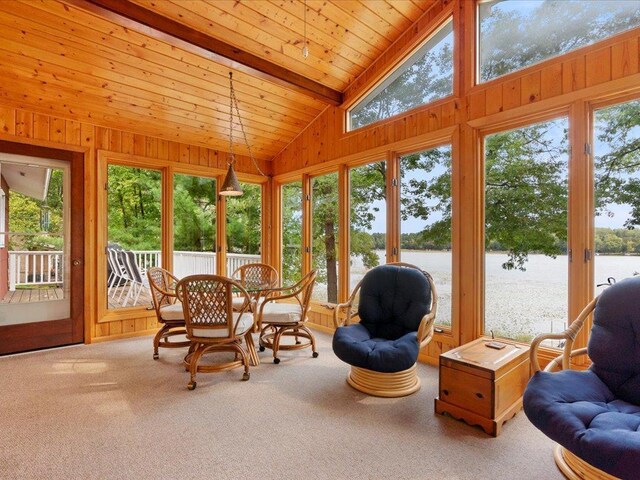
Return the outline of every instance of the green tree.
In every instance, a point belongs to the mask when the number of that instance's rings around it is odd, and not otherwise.
[[[283,185],[282,191],[282,280],[284,285],[290,285],[295,283],[301,279],[302,267],[302,182],[298,181]]]
[[[379,264],[379,260],[375,250],[377,246],[371,231],[373,223],[380,208],[376,206],[377,201],[386,201],[386,162],[380,161],[355,168],[350,170],[350,206],[351,210],[350,219],[350,257],[361,257],[364,267],[371,268]],[[382,244],[380,248],[385,249],[385,242],[384,235],[378,235],[378,243]]]
[[[8,227],[11,232],[24,233],[29,235],[14,235],[10,237],[10,249],[15,250],[61,250],[63,246],[63,172],[59,169],[52,169],[47,192],[46,200],[38,200],[14,191],[9,191],[9,216]],[[44,222],[45,217],[48,217],[48,222]]]
[[[244,192],[242,196],[234,197],[228,197],[226,205],[227,209],[227,238],[228,252],[232,253],[253,254],[261,254],[261,207],[262,189],[261,185],[243,183],[242,188]]]
[[[401,243],[401,248],[412,249],[451,249],[451,151],[449,147],[440,147],[402,157],[401,162],[402,179],[401,192],[401,218],[404,222],[411,218],[423,221],[426,225],[421,232],[414,234],[401,234],[401,241],[407,241],[406,245]],[[424,175],[414,179],[410,174],[412,172],[421,172],[428,175],[439,172],[430,180],[425,179]]]
[[[313,235],[313,267],[318,270],[318,282],[327,284],[327,301],[337,303],[337,248],[339,239],[338,220],[338,176],[336,172],[326,175],[315,177],[312,184],[313,212],[313,225],[312,229]]]
[[[487,137],[485,144],[485,244],[497,242],[507,248],[508,259],[502,266],[507,269],[519,268],[524,271],[529,252],[537,252],[552,256],[562,253],[558,241],[567,242],[567,133],[561,121],[539,124]]]
[[[174,175],[174,205],[173,209],[174,215],[174,250],[181,251],[216,252],[216,223],[217,219],[216,212],[216,180],[208,178],[186,175]]]
[[[161,175],[160,171],[114,165],[108,165],[108,241],[120,244],[123,248],[133,250],[159,250],[161,245]]]
[[[608,147],[608,152],[595,158],[595,190],[596,214],[606,216],[614,216],[609,204],[626,204],[631,206],[631,213],[624,226],[631,230],[640,224],[640,179],[637,175],[640,168],[640,101],[637,100],[603,109],[597,113],[597,129],[599,133],[597,140]]]

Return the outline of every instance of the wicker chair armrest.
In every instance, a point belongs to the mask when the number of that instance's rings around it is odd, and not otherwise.
[[[564,358],[564,353],[554,358],[544,369],[545,372],[549,372],[553,371],[557,368],[562,366],[562,361]],[[583,347],[575,350],[572,350],[569,355],[570,358],[587,355],[587,348]]]
[[[175,290],[165,290],[159,287],[154,285],[154,288],[160,293],[164,296],[168,297],[172,297],[177,299],[177,292],[176,294]]]
[[[353,304],[362,284],[362,280],[360,280],[353,290],[347,302],[336,304],[333,309],[333,319],[334,327],[337,328],[341,326],[347,326],[351,324],[351,319],[358,314],[352,311]],[[345,311],[346,308],[347,315],[340,322],[339,316],[341,312]]]
[[[337,304],[333,307],[333,319],[334,327],[337,328],[343,326],[349,325],[351,318],[355,315],[352,311],[352,301],[348,301],[343,303]],[[343,318],[339,318],[343,311],[347,312]]]
[[[556,339],[565,341],[563,353],[552,361],[554,367],[560,364],[563,369],[570,369],[570,359],[575,356],[584,354],[581,348],[573,352],[573,343],[585,322],[596,306],[599,297],[595,297],[591,302],[585,306],[578,316],[569,326],[564,332],[553,334],[541,334],[535,337],[531,344],[530,355],[532,369],[534,373],[541,370],[538,360],[538,351],[539,347],[543,341]],[[557,361],[561,358],[561,362]]]
[[[264,296],[265,300],[269,299],[271,300],[275,298],[279,299],[286,298],[290,298],[295,296],[303,290],[306,284],[305,281],[307,277],[303,277],[303,278],[293,285],[281,287],[275,287],[269,288]]]
[[[262,313],[266,304],[272,302],[288,299],[286,298],[295,298],[301,308],[302,304],[298,295],[302,289],[298,289],[300,290],[284,295],[272,295],[272,292],[269,292],[265,295],[260,303],[260,307],[258,310],[258,320],[257,318],[258,327],[261,328],[262,324]],[[275,292],[276,294],[279,292]]]
[[[423,316],[417,332],[417,339],[419,343],[421,349],[428,345],[433,338],[435,321],[435,312],[431,312]]]
[[[238,289],[237,296],[244,296],[245,300],[243,304],[237,312],[240,314],[235,322],[233,330],[234,335],[237,335],[237,329],[240,323],[242,316],[249,311],[252,305],[252,301],[250,296],[246,290],[238,283],[233,286]]]
[[[570,337],[566,333],[566,331],[564,332],[552,334],[550,333],[544,334],[540,334],[535,337],[531,343],[530,352],[530,359],[532,370],[534,373],[541,370],[538,359],[538,353],[539,347],[543,341],[550,340],[566,340],[565,346],[571,341]],[[562,356],[560,357],[564,356],[564,352]]]
[[[282,288],[275,290],[269,290],[263,298],[261,305],[263,305],[268,302],[272,302],[277,300],[281,300],[289,298],[294,298],[298,299],[297,296],[301,291],[302,289],[295,290],[288,293],[281,293],[284,291],[291,290],[286,288]]]

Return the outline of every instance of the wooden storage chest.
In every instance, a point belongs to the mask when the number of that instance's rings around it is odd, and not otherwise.
[[[439,414],[446,413],[471,425],[480,425],[489,435],[498,436],[504,423],[512,417],[522,408],[522,396],[530,375],[529,345],[508,341],[500,341],[507,345],[498,351],[485,345],[493,340],[486,338],[481,338],[440,355],[439,384],[439,395],[435,400],[435,412]]]

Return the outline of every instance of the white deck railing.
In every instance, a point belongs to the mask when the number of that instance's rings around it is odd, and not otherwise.
[[[17,286],[42,286],[59,285],[63,284],[64,272],[63,252],[59,251],[9,251],[9,290],[14,292]]]
[[[9,251],[9,290],[14,292],[17,286],[36,286],[59,285],[63,283],[64,273],[63,251]],[[212,252],[198,252],[174,251],[174,273],[178,278],[195,273],[216,273],[216,254]],[[137,263],[143,276],[148,268],[155,266],[161,266],[161,256],[160,251],[134,251]],[[227,258],[227,274],[230,275],[241,265],[260,261],[261,255],[249,255],[228,253]]]

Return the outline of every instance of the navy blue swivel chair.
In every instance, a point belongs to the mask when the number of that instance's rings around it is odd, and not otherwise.
[[[588,305],[564,333],[540,335],[532,342],[531,359],[535,373],[527,386],[524,396],[524,411],[534,425],[558,444],[555,451],[555,459],[559,468],[569,478],[640,479],[640,277],[633,277],[619,282],[609,287]],[[541,342],[548,339],[562,339],[566,341],[563,354],[540,372],[536,352]],[[573,342],[593,310],[593,322],[587,347],[572,351]],[[571,358],[585,354],[590,358],[591,364],[588,370],[569,370]],[[562,366],[562,371],[552,372],[557,366]]]
[[[340,359],[351,365],[351,370],[347,378],[348,383],[358,390],[371,395],[386,397],[397,397],[412,394],[420,388],[416,365],[419,351],[429,343],[432,337],[437,306],[437,296],[431,275],[410,264],[394,263],[378,266],[367,272],[346,303],[337,305],[334,311],[334,323],[336,330],[333,339],[333,350]],[[357,313],[352,309],[359,295]],[[351,323],[357,315],[360,323]]]

